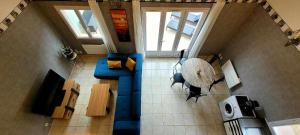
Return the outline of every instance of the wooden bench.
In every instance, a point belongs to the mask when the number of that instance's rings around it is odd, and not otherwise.
[[[108,108],[110,98],[110,94],[111,96],[113,94],[111,90],[110,89],[110,85],[108,84],[94,84],[91,90],[91,94],[89,99],[89,103],[87,109],[86,115],[91,117],[94,116],[105,116],[109,111],[109,106]]]

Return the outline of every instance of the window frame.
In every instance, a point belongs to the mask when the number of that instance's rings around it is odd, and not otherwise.
[[[192,50],[192,49],[196,42],[197,38],[197,37],[200,33],[205,22],[206,21],[211,9],[210,7],[193,7],[189,8],[185,7],[166,7],[162,9],[163,8],[157,7],[151,7],[143,6],[145,7],[141,7],[141,11],[142,17],[141,16],[142,22],[143,30],[142,30],[144,34],[143,35],[144,50],[147,57],[177,57],[178,52],[177,49],[179,45],[180,39],[178,39],[178,43],[177,40],[175,43],[176,38],[182,38],[181,37],[181,33],[177,32],[175,36],[175,40],[173,42],[173,46],[171,51],[162,51],[161,48],[162,45],[160,39],[164,38],[163,37],[163,33],[161,32],[162,35],[158,35],[159,38],[157,51],[151,51],[147,50],[146,35],[147,34],[146,27],[146,12],[159,12],[163,13],[170,12],[181,12],[182,14],[179,21],[180,23],[181,21],[182,25],[179,24],[179,28],[177,29],[184,29],[185,23],[184,25],[184,20],[187,16],[189,12],[202,12],[203,14],[196,27],[191,41],[187,50]],[[161,15],[161,21],[160,31],[163,31],[165,22],[165,16]]]
[[[69,28],[77,39],[102,39],[102,37],[93,37],[90,31],[88,30],[87,25],[84,21],[84,20],[79,11],[80,10],[92,10],[87,6],[54,6],[54,7],[60,16],[63,20],[64,22]],[[78,18],[82,27],[85,31],[87,33],[88,37],[79,37],[73,29],[72,27],[66,19],[64,15],[62,14],[61,10],[74,10],[74,11]]]

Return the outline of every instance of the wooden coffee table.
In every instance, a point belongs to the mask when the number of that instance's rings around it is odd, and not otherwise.
[[[91,90],[91,93],[88,106],[87,109],[86,115],[89,116],[105,116],[109,111],[110,110],[108,106],[109,105],[110,95],[113,95],[112,91],[110,89],[110,85],[108,84],[94,84]]]

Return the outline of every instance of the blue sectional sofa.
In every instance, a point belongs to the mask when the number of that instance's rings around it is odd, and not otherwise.
[[[141,93],[142,71],[142,66],[143,58],[141,54],[136,53],[127,55],[128,54],[109,53],[107,58],[103,58],[98,60],[96,66],[94,77],[101,79],[119,79],[118,84],[118,95],[117,99],[115,115],[113,131],[114,135],[140,135],[140,126],[141,104]],[[107,65],[107,59],[114,60],[118,59],[122,61],[123,68],[125,67],[124,62],[125,64],[128,57],[135,59],[136,63],[134,71],[132,72],[125,68],[119,69],[109,69]]]

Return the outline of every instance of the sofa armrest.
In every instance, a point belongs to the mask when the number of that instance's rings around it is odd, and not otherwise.
[[[140,121],[116,121],[114,122],[113,135],[140,135]]]
[[[141,93],[139,92],[134,92],[132,96],[131,107],[132,105],[131,113],[132,117],[136,120],[140,120],[141,112]]]

